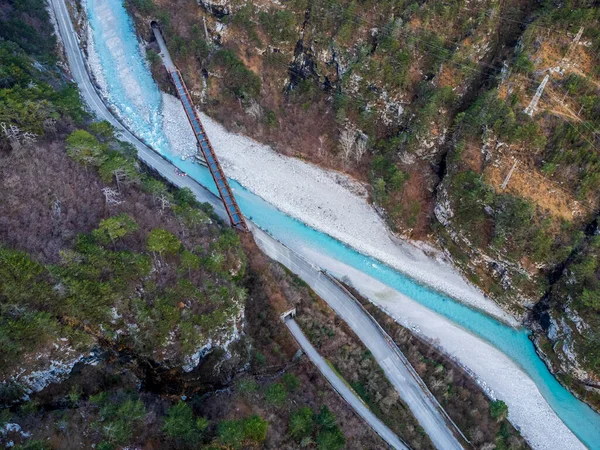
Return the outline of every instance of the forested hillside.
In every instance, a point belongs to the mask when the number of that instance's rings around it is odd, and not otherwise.
[[[551,340],[543,351],[563,361],[552,368],[592,403],[598,404],[599,381],[597,320],[600,309],[593,299],[598,280],[597,271],[588,267],[584,280],[569,284],[571,265],[582,259],[596,267],[596,253],[589,252],[600,201],[600,72],[600,9],[593,1],[421,2],[402,1],[300,0],[278,2],[221,0],[127,0],[141,36],[151,42],[149,21],[158,20],[196,100],[207,112],[230,128],[271,144],[277,151],[348,173],[370,185],[371,198],[393,231],[404,237],[427,241],[441,248],[471,280],[512,313],[529,320],[530,325]],[[168,79],[150,42],[148,56],[155,78],[169,91]],[[544,86],[536,108],[525,112],[543,82]],[[586,300],[581,299],[581,284],[586,284]]]

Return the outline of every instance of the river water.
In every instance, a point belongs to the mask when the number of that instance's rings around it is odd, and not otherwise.
[[[415,300],[426,307],[444,316],[460,326],[485,339],[510,357],[531,377],[546,400],[562,420],[589,448],[600,449],[600,416],[560,385],[537,355],[526,330],[512,328],[478,311],[473,310],[454,300],[419,284],[375,259],[363,255],[340,242],[286,215],[232,180],[231,185],[242,211],[258,225],[292,248],[305,250],[312,249],[357,269]],[[108,99],[132,131],[193,178],[216,194],[214,183],[207,169],[189,161],[183,161],[171,153],[168,140],[162,129],[161,108],[161,95],[149,71],[131,22],[120,0],[87,0],[87,11],[95,48],[100,61],[107,88]]]

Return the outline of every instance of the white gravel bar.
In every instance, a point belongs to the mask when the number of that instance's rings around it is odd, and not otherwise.
[[[422,243],[417,246],[392,236],[384,222],[371,205],[367,202],[365,189],[360,183],[341,173],[324,169],[298,159],[278,154],[269,147],[244,136],[232,133],[204,113],[200,113],[200,117],[213,146],[227,175],[280,210],[312,227],[333,237],[366,255],[372,256],[421,283],[429,286],[470,306],[481,310],[513,326],[518,325],[518,321],[466,280],[456,269],[444,259],[442,254]],[[179,100],[167,94],[163,94],[163,124],[165,133],[173,145],[172,151],[178,150],[182,156],[192,154],[195,150],[195,139]]]
[[[351,267],[317,252],[308,250],[305,254],[310,260],[339,277],[345,276],[357,290],[402,325],[417,332],[431,341],[475,375],[477,383],[492,397],[502,399],[509,407],[509,419],[520,431],[532,448],[542,450],[574,450],[586,448],[556,414],[544,398],[531,378],[510,358],[492,345],[408,297],[373,278]]]

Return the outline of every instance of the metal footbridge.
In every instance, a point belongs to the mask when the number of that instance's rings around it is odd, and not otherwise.
[[[179,71],[174,64],[171,59],[158,25],[153,23],[152,28],[159,45],[163,62],[173,82],[195,135],[198,147],[202,154],[209,170],[211,174],[230,220],[232,227],[247,232],[248,228],[243,215],[240,210],[220,163],[194,107],[191,96]]]

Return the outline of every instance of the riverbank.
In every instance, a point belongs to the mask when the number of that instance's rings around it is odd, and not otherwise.
[[[406,296],[363,273],[314,251],[309,251],[306,256],[336,276],[342,277],[358,291],[403,326],[422,336],[472,374],[479,385],[492,399],[502,399],[509,406],[509,419],[520,431],[532,448],[539,449],[585,449],[583,445],[553,410],[529,375],[515,362],[497,348]]]
[[[416,245],[398,239],[391,235],[384,222],[367,200],[367,192],[364,186],[342,173],[325,170],[312,164],[276,153],[269,147],[244,136],[231,133],[207,115],[200,113],[201,119],[228,177],[234,179],[250,191],[287,214],[337,239],[364,254],[378,259],[421,283],[461,301],[469,306],[483,311],[513,326],[518,326],[519,322],[461,276],[439,251],[423,243]],[[175,152],[185,157],[195,152],[195,140],[180,102],[169,94],[163,94],[163,126]]]

